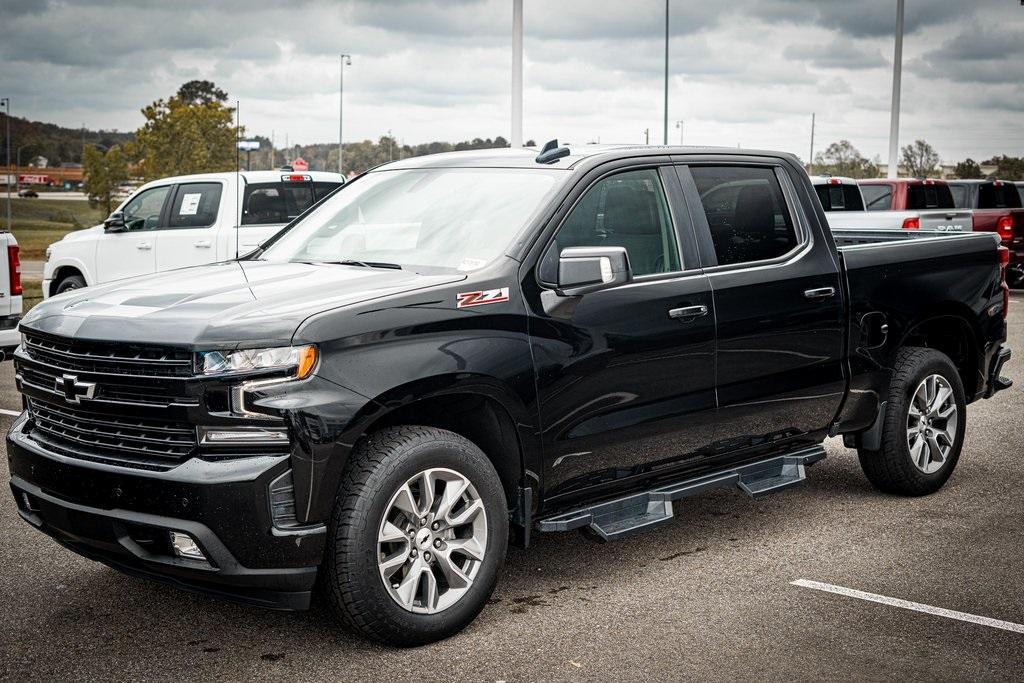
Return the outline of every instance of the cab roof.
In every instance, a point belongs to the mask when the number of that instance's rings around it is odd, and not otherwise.
[[[549,163],[539,163],[535,160],[541,149],[537,147],[519,148],[499,148],[448,152],[408,158],[384,164],[372,170],[388,170],[434,168],[527,168],[572,170],[586,162],[598,163],[623,158],[643,156],[690,155],[710,155],[792,157],[787,153],[719,147],[709,147],[607,144],[566,145],[570,153]]]

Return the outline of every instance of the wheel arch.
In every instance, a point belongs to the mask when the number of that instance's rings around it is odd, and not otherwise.
[[[957,369],[969,402],[983,385],[983,345],[981,333],[974,321],[977,317],[966,305],[954,302],[950,302],[936,310],[932,311],[909,324],[895,349],[911,346],[920,346],[934,349],[943,353],[950,358]]]

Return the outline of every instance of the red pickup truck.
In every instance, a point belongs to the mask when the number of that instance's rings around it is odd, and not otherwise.
[[[1002,242],[1010,251],[1010,262],[1007,269],[1007,281],[1010,286],[1019,286],[1024,284],[1024,210],[1020,194],[1015,183],[989,179],[987,180],[955,180],[948,183],[957,207],[974,209],[974,231],[996,232],[1001,236]]]

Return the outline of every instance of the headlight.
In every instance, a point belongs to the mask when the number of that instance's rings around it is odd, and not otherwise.
[[[258,370],[293,370],[295,378],[302,379],[310,375],[316,364],[318,354],[315,345],[304,346],[216,351],[203,352],[199,354],[198,368],[203,375],[213,375],[248,372]]]

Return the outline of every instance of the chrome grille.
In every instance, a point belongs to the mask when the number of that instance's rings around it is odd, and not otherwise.
[[[198,397],[187,395],[185,383],[177,381],[170,385],[162,384],[151,380],[143,384],[135,384],[113,379],[97,380],[98,386],[94,398],[101,401],[166,407],[174,404],[187,406],[200,404]],[[30,386],[47,391],[53,392],[58,379],[62,377],[66,371],[62,369],[39,365],[22,364],[17,371],[21,381]]]
[[[197,448],[197,440],[195,428],[186,423],[117,417],[31,399],[29,403],[29,412],[33,420],[29,436],[52,450],[75,458],[159,469],[168,469],[191,457]]]
[[[189,377],[193,375],[192,355],[188,350],[152,346],[86,341],[59,337],[26,331],[24,349],[30,358],[62,370],[144,376],[171,377]]]

